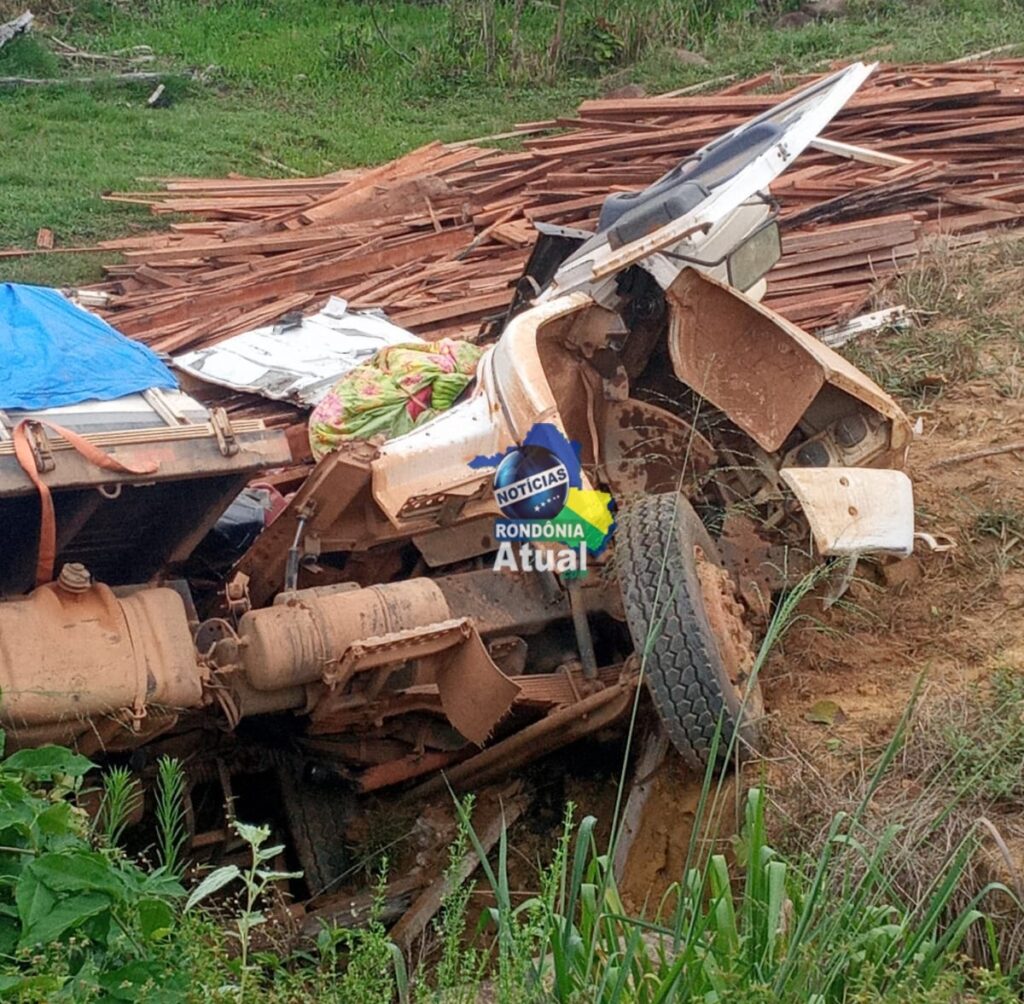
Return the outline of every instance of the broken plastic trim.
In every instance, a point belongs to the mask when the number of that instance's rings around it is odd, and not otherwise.
[[[905,557],[912,553],[914,544],[914,509],[912,483],[902,470],[830,467],[826,468],[786,468],[779,472],[782,480],[796,495],[811,528],[817,550],[824,556],[848,556],[869,553],[887,553]]]

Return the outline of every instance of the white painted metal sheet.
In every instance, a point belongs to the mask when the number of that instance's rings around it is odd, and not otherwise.
[[[346,300],[332,296],[323,309],[292,326],[270,325],[237,335],[209,347],[179,355],[172,360],[176,367],[204,381],[308,407],[315,406],[334,383],[344,374],[372,357],[377,351],[392,345],[420,342],[420,338],[377,314],[349,311]]]

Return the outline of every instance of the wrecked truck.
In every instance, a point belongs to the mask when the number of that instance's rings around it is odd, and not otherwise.
[[[223,842],[235,796],[272,786],[312,893],[331,885],[344,868],[342,828],[365,794],[396,788],[410,795],[479,784],[620,719],[644,686],[675,747],[695,771],[726,750],[755,748],[762,709],[755,671],[757,647],[779,591],[822,560],[851,561],[870,553],[905,555],[913,548],[913,500],[904,465],[912,429],[894,401],[842,357],[758,303],[782,246],[770,184],[821,131],[873,68],[855,63],[706,146],[643,192],[609,195],[594,233],[546,225],[470,387],[451,408],[390,442],[353,439],[319,461],[281,513],[237,560],[216,599],[198,604],[183,569],[191,549],[249,475],[282,462],[283,436],[261,428],[233,429],[216,416],[170,429],[101,434],[109,454],[168,464],[160,475],[88,467],[66,479],[63,465],[83,462],[59,437],[40,445],[32,478],[10,464],[14,444],[0,441],[5,504],[28,506],[41,482],[85,505],[57,504],[56,579],[0,604],[0,717],[13,745],[61,741],[96,757],[127,757],[143,774],[163,752],[182,758],[191,782],[190,838],[196,850]],[[601,547],[580,549],[587,573],[528,557],[565,549],[565,541],[526,542],[504,563],[501,463],[540,427],[573,445],[575,490],[610,500]],[[219,453],[205,479],[174,477],[170,435]],[[153,519],[168,519],[177,534],[141,534],[166,544],[112,557],[134,530],[153,529]],[[165,492],[174,504],[135,511],[144,493]]]

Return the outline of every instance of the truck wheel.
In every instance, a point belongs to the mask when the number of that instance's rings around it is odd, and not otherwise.
[[[656,709],[673,744],[691,768],[703,772],[708,762],[718,722],[722,718],[717,760],[724,758],[738,727],[738,750],[757,746],[757,724],[764,711],[758,686],[748,686],[755,659],[752,635],[743,622],[743,609],[736,597],[734,586],[706,529],[688,502],[678,492],[646,496],[620,513],[616,538],[616,561],[626,618],[637,653],[644,659],[644,676]]]
[[[279,782],[286,821],[309,894],[315,896],[334,887],[350,863],[342,835],[344,825],[351,818],[355,797],[338,785],[330,783],[318,784],[311,780],[294,764],[279,770]]]

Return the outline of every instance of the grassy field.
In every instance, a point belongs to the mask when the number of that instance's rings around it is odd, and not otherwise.
[[[769,69],[808,69],[859,55],[896,61],[946,58],[1024,40],[1024,5],[1008,0],[922,0],[914,2],[851,0],[843,17],[818,20],[796,29],[775,30],[772,18],[793,4],[777,2],[769,13],[755,0],[570,0],[559,32],[557,4],[460,0],[438,3],[330,2],[326,0],[145,0],[88,0],[73,4],[36,4],[37,31],[0,49],[0,76],[64,78],[65,86],[0,89],[0,131],[6,151],[0,167],[0,246],[32,246],[38,228],[51,227],[60,246],[83,245],[155,223],[143,210],[99,201],[103,191],[140,188],[139,178],[178,174],[193,175],[315,173],[385,160],[432,139],[455,140],[502,131],[517,123],[566,112],[581,98],[627,82],[640,82],[652,92]],[[156,60],[143,68],[171,71],[169,107],[146,108],[152,85],[79,84],[73,78],[103,72],[60,57],[54,37],[89,53],[108,53],[138,45],[150,45]],[[4,260],[4,279],[62,284],[98,276],[99,255]],[[679,59],[678,49],[703,55],[706,66]],[[20,1],[0,4],[4,15],[21,9]]]

